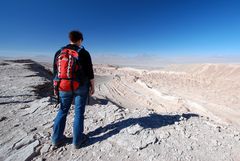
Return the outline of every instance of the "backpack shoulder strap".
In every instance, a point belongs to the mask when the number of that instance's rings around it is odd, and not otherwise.
[[[56,60],[58,56],[62,53],[63,49],[67,48],[65,47],[61,47],[63,48],[60,48],[58,53],[55,58]]]
[[[57,59],[61,52],[64,47],[63,47],[57,51],[54,57],[53,64],[53,71],[54,77],[58,71],[57,66]]]

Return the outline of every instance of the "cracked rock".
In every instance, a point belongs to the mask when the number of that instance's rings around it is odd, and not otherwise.
[[[48,144],[44,144],[44,145],[40,151],[41,154],[47,153],[49,151],[50,145]]]
[[[25,161],[26,160],[30,160],[35,156],[38,154],[35,152],[35,148],[39,145],[39,141],[37,140],[32,143],[23,148],[20,149],[22,150],[17,151],[8,157],[5,161],[14,161],[21,160]]]
[[[143,131],[143,127],[142,127],[138,124],[131,126],[127,128],[127,132],[131,135],[133,135],[138,134],[142,129]]]

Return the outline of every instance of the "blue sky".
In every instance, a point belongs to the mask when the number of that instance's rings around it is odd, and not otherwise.
[[[240,55],[240,2],[231,0],[114,0],[30,0],[11,0],[0,2],[1,9],[0,14],[1,25],[0,26],[0,55],[15,55],[19,56],[24,55],[43,55],[52,56],[56,50],[68,43],[68,32],[73,29],[78,29],[84,33],[84,46],[89,50],[92,55],[118,55],[133,56],[137,55],[180,56],[193,56],[197,55],[210,56],[225,56]]]

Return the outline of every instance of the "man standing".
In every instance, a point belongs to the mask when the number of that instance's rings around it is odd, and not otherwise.
[[[62,48],[56,52],[54,59],[53,67],[54,81],[54,92],[59,98],[60,103],[60,107],[57,115],[54,121],[53,131],[52,138],[52,145],[56,146],[60,145],[64,140],[66,138],[63,133],[64,133],[67,115],[70,108],[72,102],[74,101],[75,106],[75,110],[73,128],[73,142],[74,148],[78,149],[85,140],[86,142],[87,136],[83,134],[84,128],[84,116],[86,101],[89,95],[94,95],[94,78],[93,67],[90,54],[82,45],[83,37],[82,33],[78,31],[71,31],[69,34],[70,44]]]

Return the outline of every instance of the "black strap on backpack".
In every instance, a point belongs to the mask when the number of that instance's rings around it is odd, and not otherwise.
[[[79,61],[74,59],[74,61],[78,61],[73,63],[73,67],[71,68],[75,69],[75,66],[77,63],[80,69],[80,65]],[[75,79],[71,79],[71,84],[72,94],[74,90],[74,84],[73,86],[74,80]],[[78,53],[78,57],[79,57],[79,53],[82,48],[80,48],[75,51]],[[73,69],[72,72],[72,76],[73,76],[75,71]]]
[[[57,96],[56,94],[57,98],[56,97],[57,100],[56,105],[53,107],[56,108],[60,102],[59,89],[61,79],[59,78],[58,77],[59,80],[57,81],[57,85],[58,86],[54,87],[54,90],[58,91],[57,92]],[[55,57],[54,59],[53,70],[54,68],[54,67],[56,64],[56,60],[61,53],[64,48],[65,47],[62,47],[59,52]],[[58,69],[57,67],[55,72],[54,70],[55,73],[54,72],[55,75],[54,76],[55,78],[57,73],[58,75]]]
[[[60,102],[60,100],[59,96],[60,98],[59,93],[59,88],[60,80],[59,80],[56,87],[58,91],[57,92],[57,102],[54,108],[56,108]]]

